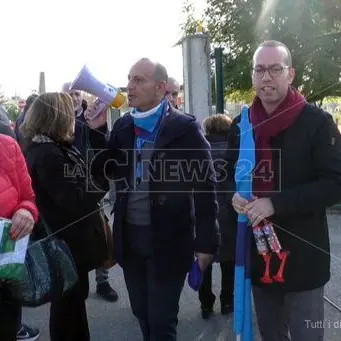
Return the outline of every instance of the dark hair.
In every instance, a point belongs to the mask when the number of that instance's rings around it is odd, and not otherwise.
[[[37,94],[32,94],[26,99],[26,103],[25,106],[23,110],[24,115],[25,114],[29,108],[38,96]]]
[[[205,135],[211,135],[216,134],[223,135],[228,133],[231,126],[232,121],[230,117],[224,114],[216,114],[206,118],[203,123],[204,131],[205,131]]]
[[[285,49],[287,54],[286,60],[287,66],[291,67],[292,65],[292,57],[291,53],[289,49],[286,45],[281,42],[274,40],[267,40],[269,41],[265,41],[258,46],[253,57],[254,60],[256,54],[258,51],[259,50],[264,47],[281,47]]]

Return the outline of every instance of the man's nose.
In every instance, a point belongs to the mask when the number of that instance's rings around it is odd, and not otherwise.
[[[271,77],[270,73],[268,69],[266,69],[263,76],[263,80],[271,80],[272,79],[272,75]]]

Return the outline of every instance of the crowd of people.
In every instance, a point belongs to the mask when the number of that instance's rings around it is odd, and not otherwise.
[[[81,90],[70,90],[70,83],[64,83],[61,91],[30,96],[13,132],[6,123],[0,122],[0,217],[12,219],[11,238],[15,240],[34,233],[39,220],[44,219],[54,233],[69,245],[77,270],[78,282],[69,292],[51,301],[49,327],[51,341],[88,341],[90,336],[85,302],[89,292],[89,271],[96,270],[97,293],[109,301],[118,300],[117,292],[110,286],[108,269],[104,265],[107,245],[103,231],[102,202],[112,183],[115,193],[113,232],[114,258],[122,268],[133,314],[137,318],[144,341],[176,341],[179,303],[187,274],[193,270],[193,264],[197,264],[200,278],[198,300],[203,320],[211,317],[216,297],[212,290],[212,263],[219,262],[221,271],[220,312],[224,315],[233,314],[237,224],[240,215],[246,215],[251,229],[271,222],[282,246],[289,254],[284,272],[285,281],[268,283],[261,282],[266,265],[253,242],[251,248],[251,273],[254,302],[260,334],[263,341],[305,340],[323,341],[324,328],[308,328],[306,321],[324,321],[323,291],[330,277],[330,255],[326,208],[341,200],[341,136],[330,114],[312,105],[292,86],[295,75],[290,49],[278,41],[266,41],[257,48],[253,57],[251,74],[256,95],[248,110],[248,119],[253,128],[256,162],[253,174],[253,194],[250,198],[236,191],[236,166],[242,147],[241,116],[232,119],[226,114],[211,115],[203,122],[196,122],[195,113],[183,113],[177,109],[180,84],[168,75],[165,66],[145,58],[139,60],[129,69],[127,91],[128,103],[131,110],[117,119],[112,127],[107,126],[107,109],[93,119],[94,103],[85,102]],[[21,305],[10,297],[7,281],[0,281],[0,341],[37,340],[40,331],[21,323]],[[279,265],[272,261],[268,275],[274,277]],[[77,176],[65,176],[66,165],[68,170],[77,168]],[[200,165],[199,170],[185,165]]]

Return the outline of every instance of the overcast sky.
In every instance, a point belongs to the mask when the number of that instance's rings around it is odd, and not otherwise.
[[[73,80],[83,65],[87,64],[96,77],[115,86],[125,86],[129,68],[138,58],[147,57],[159,61],[167,67],[169,74],[182,81],[182,47],[172,47],[179,39],[181,35],[180,28],[183,0],[98,0],[90,2],[77,0],[1,0],[1,18],[0,22],[1,42],[0,69],[0,83],[6,94],[26,96],[33,90],[38,89],[39,71],[45,71],[47,91],[59,90],[62,83]],[[205,0],[195,0],[198,13],[202,11]]]

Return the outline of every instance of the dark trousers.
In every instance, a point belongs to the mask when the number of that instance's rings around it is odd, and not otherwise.
[[[144,341],[176,341],[177,337],[177,330],[180,295],[184,285],[186,274],[176,276],[165,279],[156,279],[153,258],[150,253],[151,245],[150,232],[149,227],[141,226],[130,226],[128,229],[130,241],[130,249],[124,262],[123,269],[131,306],[133,314],[138,318],[142,332]]]
[[[51,341],[86,341],[90,340],[86,308],[85,301],[88,296],[89,288],[88,272],[84,272],[78,271],[79,280],[73,289],[60,299],[52,302],[50,309],[50,335]]]
[[[21,328],[22,324],[22,308],[20,305],[19,310],[17,318],[17,330],[18,332]]]
[[[220,262],[221,274],[221,289],[220,300],[222,305],[233,304],[234,278],[234,262]],[[199,290],[199,299],[201,303],[202,307],[208,308],[212,308],[215,301],[215,296],[212,291],[212,265],[205,270],[203,278],[203,282]]]
[[[5,288],[0,288],[0,341],[16,341],[17,329],[17,325],[20,314],[21,307],[15,302],[11,301],[10,297],[7,292]]]

